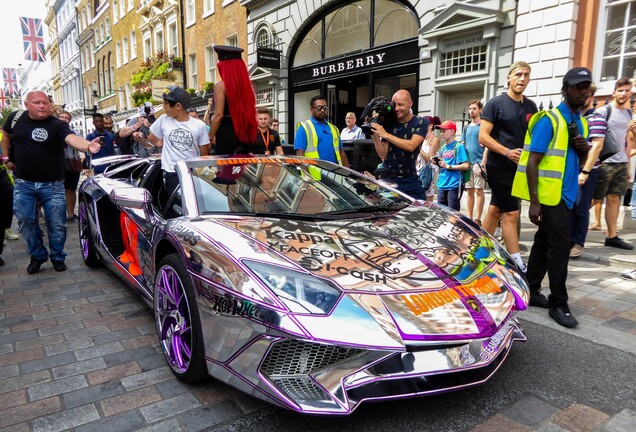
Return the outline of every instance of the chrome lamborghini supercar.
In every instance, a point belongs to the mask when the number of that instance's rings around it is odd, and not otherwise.
[[[504,362],[515,340],[526,340],[514,315],[527,308],[529,293],[525,280],[506,252],[488,235],[463,215],[432,203],[414,201],[384,184],[332,163],[302,158],[237,156],[231,157],[204,157],[177,163],[181,186],[169,196],[162,182],[161,160],[156,158],[115,157],[104,174],[88,178],[80,188],[79,232],[83,258],[88,266],[103,264],[127,282],[153,310],[161,348],[173,373],[186,382],[210,375],[256,397],[298,412],[321,414],[348,414],[363,401],[411,397],[460,389],[486,382]]]

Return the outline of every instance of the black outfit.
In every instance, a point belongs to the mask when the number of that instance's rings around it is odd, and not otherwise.
[[[280,138],[278,132],[270,128],[265,132],[261,132],[259,128],[257,131],[256,138],[256,142],[251,151],[254,154],[265,154],[276,155],[276,148],[281,146]],[[268,140],[268,145],[265,144],[265,140]]]
[[[2,254],[4,241],[4,230],[11,227],[13,216],[13,187],[7,173],[8,168],[0,164],[0,255]]]
[[[566,283],[568,271],[567,266],[571,246],[569,220],[569,211],[563,199],[557,206],[541,205],[543,220],[539,225],[535,235],[528,262],[526,275],[529,285],[531,296],[539,293],[542,281],[547,272],[550,290],[549,301],[551,307],[567,305],[568,298]]]
[[[231,117],[227,100],[226,99],[224,110],[224,115],[219,128],[216,133],[215,150],[215,155],[238,154],[243,154],[252,153],[252,150],[254,143],[241,143],[235,133]]]
[[[11,135],[11,159],[16,165],[14,177],[33,182],[51,182],[64,180],[65,162],[66,137],[74,133],[68,124],[54,117],[50,117],[44,120],[34,120],[29,117],[28,112],[25,111],[16,124],[15,131],[10,127],[16,113],[9,114],[3,130]],[[17,147],[21,151],[14,151]]]
[[[499,143],[511,150],[523,148],[528,123],[532,115],[538,111],[536,104],[525,96],[521,102],[514,101],[507,93],[495,97],[487,102],[482,111],[481,118],[493,124],[490,136]],[[500,212],[508,212],[520,210],[520,204],[518,198],[512,196],[512,186],[517,167],[517,165],[504,155],[489,150],[487,158],[486,168],[490,186],[492,190],[491,200],[490,204],[498,207]]]

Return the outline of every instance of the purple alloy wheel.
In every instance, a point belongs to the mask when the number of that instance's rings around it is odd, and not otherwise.
[[[182,282],[174,268],[169,265],[165,265],[160,269],[157,279],[155,293],[155,313],[157,330],[163,352],[168,362],[175,372],[182,374],[188,370],[192,357],[192,338],[190,309]]]
[[[83,259],[85,260],[89,259],[89,229],[87,211],[85,203],[80,202],[79,207],[78,223],[79,231],[79,240]]]

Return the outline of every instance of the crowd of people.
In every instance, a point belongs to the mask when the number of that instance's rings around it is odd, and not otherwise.
[[[566,328],[578,325],[569,308],[566,285],[568,260],[582,255],[588,230],[600,227],[600,206],[595,224],[590,227],[590,209],[605,202],[606,246],[623,249],[634,248],[618,236],[617,225],[621,197],[625,195],[630,175],[629,157],[636,155],[636,119],[629,106],[634,84],[629,78],[617,79],[611,103],[594,110],[595,87],[589,68],[572,68],[563,76],[562,103],[548,111],[539,111],[535,103],[524,95],[531,78],[531,65],[519,60],[508,67],[506,92],[485,102],[475,99],[466,102],[470,120],[459,135],[455,121],[412,114],[412,94],[401,88],[392,96],[395,118],[388,124],[369,122],[372,143],[382,163],[375,174],[412,198],[436,202],[460,212],[462,194],[466,192],[466,215],[493,236],[499,228],[508,253],[529,281],[531,306],[548,308],[550,317]],[[1,175],[12,180],[0,182],[1,219],[7,239],[18,238],[10,229],[14,214],[31,259],[26,271],[34,274],[50,259],[55,271],[64,271],[66,224],[75,220],[76,192],[81,171],[88,168],[99,174],[106,165],[92,166],[92,160],[124,153],[145,156],[161,153],[164,185],[169,194],[179,186],[175,166],[178,161],[209,154],[246,154],[283,155],[283,142],[278,132],[278,122],[266,108],[258,108],[240,47],[215,46],[220,77],[202,120],[191,105],[190,95],[180,86],[169,86],[163,94],[163,114],[157,118],[150,102],[141,106],[137,115],[114,133],[112,117],[96,113],[92,116],[95,130],[83,139],[69,127],[70,113],[52,109],[48,96],[36,90],[26,96],[25,108],[10,115],[3,129]],[[315,95],[309,102],[310,117],[296,125],[293,146],[296,154],[350,166],[341,141],[366,138],[353,112],[345,113],[345,128],[340,131],[327,120],[329,107],[325,96]],[[520,252],[519,239],[521,200],[529,201],[529,219],[538,226],[526,266]],[[45,247],[39,217],[46,221],[49,249]],[[541,293],[541,284],[547,273],[551,295]],[[489,185],[491,198],[486,208],[484,189]],[[609,155],[608,142],[621,144]],[[636,280],[636,270],[624,276]],[[83,162],[80,151],[89,155]],[[636,208],[636,194],[631,203]]]

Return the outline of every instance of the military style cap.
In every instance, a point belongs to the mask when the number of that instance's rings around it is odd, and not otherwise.
[[[225,60],[238,59],[242,59],[241,54],[244,50],[238,47],[230,46],[216,45],[218,46],[214,46],[214,49],[217,54],[219,61]]]

